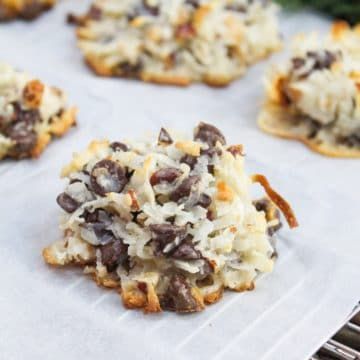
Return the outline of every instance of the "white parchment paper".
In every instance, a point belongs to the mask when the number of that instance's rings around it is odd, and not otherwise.
[[[262,77],[267,66],[281,58],[281,54],[253,67],[245,77],[225,89],[213,89],[199,84],[187,88],[161,87],[134,81],[97,78],[86,68],[76,47],[73,28],[65,26],[65,15],[69,10],[80,11],[86,8],[88,1],[63,0],[57,8],[32,24],[16,23],[0,25],[0,59],[37,75],[46,82],[59,86],[69,93],[69,102],[79,107],[79,126],[62,139],[54,142],[38,161],[5,161],[0,164],[0,359],[170,359],[193,359],[306,360],[340,325],[360,297],[360,273],[359,266],[360,244],[359,208],[360,161],[324,158],[311,152],[301,144],[278,139],[261,133],[256,127],[255,120],[262,97]],[[272,183],[294,205],[301,227],[293,232],[284,228],[278,243],[280,255],[274,272],[258,280],[256,291],[239,294],[227,293],[222,301],[201,313],[187,316],[172,314],[148,315],[124,309],[117,293],[99,288],[76,269],[51,269],[42,262],[41,249],[59,237],[58,220],[60,213],[54,199],[64,186],[58,176],[62,166],[70,160],[72,152],[82,150],[91,139],[108,137],[112,140],[138,136],[146,131],[157,132],[160,126],[190,130],[200,120],[212,122],[221,128],[230,143],[244,143],[249,171],[265,173]],[[306,13],[295,15],[281,15],[282,32],[287,40],[295,32],[312,30],[325,31],[330,23],[317,15]]]

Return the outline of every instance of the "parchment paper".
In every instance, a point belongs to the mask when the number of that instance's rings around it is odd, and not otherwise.
[[[0,315],[0,359],[193,359],[306,360],[342,323],[360,297],[359,243],[360,160],[329,159],[313,153],[300,144],[275,138],[262,133],[257,129],[255,120],[263,96],[262,79],[265,69],[284,55],[280,54],[251,68],[245,77],[225,89],[214,89],[199,84],[187,88],[161,87],[134,81],[96,78],[84,65],[75,44],[74,29],[65,24],[65,15],[69,10],[80,11],[90,2],[63,0],[58,7],[30,25],[18,22],[0,26],[0,59],[39,76],[42,80],[62,88],[69,93],[69,102],[79,107],[79,126],[62,139],[54,142],[37,161],[5,161],[0,164]],[[190,131],[200,119],[220,126],[230,143],[243,143],[246,148],[248,171],[265,173],[273,185],[294,205],[301,227],[293,232],[284,228],[278,242],[279,258],[274,272],[259,279],[255,292],[227,293],[222,301],[199,314],[185,316],[167,313],[146,316],[139,312],[125,310],[117,293],[99,288],[77,269],[58,270],[47,267],[40,258],[42,248],[59,237],[58,222],[60,211],[54,200],[64,185],[59,178],[60,168],[70,160],[72,152],[82,150],[92,138],[120,139],[138,136],[146,131],[157,132],[160,126]],[[287,40],[297,31],[326,30],[330,22],[316,14],[303,13],[295,15],[282,14],[282,32]]]

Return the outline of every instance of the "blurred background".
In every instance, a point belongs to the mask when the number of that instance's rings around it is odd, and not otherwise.
[[[290,10],[295,10],[303,8],[311,8],[325,13],[336,18],[342,19],[354,24],[360,20],[360,1],[356,0],[292,0],[277,0],[277,2],[286,8]]]

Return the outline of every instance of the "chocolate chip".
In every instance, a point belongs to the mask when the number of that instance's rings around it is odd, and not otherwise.
[[[171,224],[153,224],[149,226],[149,228],[153,235],[152,239],[156,247],[156,250],[160,251],[164,251],[165,246],[173,242],[177,237],[179,242],[183,240],[186,234],[186,226],[179,226]]]
[[[111,225],[112,223],[112,214],[108,213],[105,209],[98,208],[93,211],[94,212],[85,211],[85,212],[82,217],[84,218],[85,222],[91,224],[96,225],[100,228],[105,228]]]
[[[116,238],[111,230],[99,229],[98,230],[95,226],[94,228],[94,231],[97,238],[102,245],[105,245],[110,243],[117,239]]]
[[[159,170],[155,172],[154,172],[150,178],[150,184],[153,186],[157,185],[157,184],[166,182],[167,183],[171,183],[175,181],[182,173],[179,169],[173,168],[163,168]]]
[[[320,54],[319,56],[320,53],[315,51],[307,51],[306,54],[307,57],[310,57],[315,59],[315,60],[319,58]]]
[[[79,26],[84,25],[84,20],[82,16],[79,16],[71,12],[66,15],[66,23],[72,25],[77,25]]]
[[[32,109],[28,110],[22,109],[20,104],[16,102],[13,105],[14,111],[12,119],[11,118],[10,126],[15,126],[19,124],[29,126],[27,127],[32,127],[37,123],[40,121],[40,114],[38,110],[39,109]]]
[[[337,139],[340,143],[350,147],[360,147],[360,135],[352,134],[352,135],[345,137],[341,137]]]
[[[300,57],[296,57],[291,59],[292,63],[292,66],[294,70],[296,70],[300,68],[305,65],[306,60]]]
[[[39,119],[40,121],[40,117],[38,114],[37,110],[28,110],[30,111],[26,111],[22,112],[21,116],[12,123],[11,123],[10,127],[8,131],[11,136],[11,133],[21,133],[25,132],[32,131],[35,124]]]
[[[226,8],[226,10],[238,12],[245,13],[247,11],[247,7],[243,5],[237,5],[233,4],[235,5],[228,5],[224,8]]]
[[[24,7],[20,15],[23,19],[28,20],[32,20],[36,18],[42,11],[46,10],[47,6],[38,2],[31,2]]]
[[[219,142],[223,145],[227,144],[226,143],[225,137],[223,135],[215,126],[202,122],[201,122],[195,130],[194,137],[195,140],[199,140],[203,142],[208,144],[211,148],[215,146],[217,142]]]
[[[148,283],[144,282],[139,281],[137,284],[138,289],[144,293],[146,294],[147,292],[147,284]]]
[[[135,170],[130,170],[132,169],[127,168],[126,175],[127,179],[129,180],[132,176],[134,174]]]
[[[186,0],[185,3],[192,6],[192,7],[197,8],[200,6],[200,2],[197,0]]]
[[[58,204],[62,209],[68,213],[73,213],[80,205],[77,201],[67,194],[68,193],[62,192],[64,193],[59,194],[56,200]]]
[[[201,270],[201,274],[206,276],[213,273],[214,272],[214,268],[210,261],[208,259],[204,258],[203,257],[204,262]]]
[[[40,114],[37,109],[31,110],[23,110],[18,102],[13,104],[14,110],[13,118],[4,131],[5,135],[15,142],[15,145],[11,148],[11,155],[21,158],[29,155],[29,153],[35,146],[37,142],[37,135],[34,129],[34,125],[40,121]]]
[[[126,173],[122,167],[112,160],[104,159],[95,164],[91,172],[90,180],[92,189],[94,190],[94,192],[101,196],[105,196],[106,193],[111,192],[115,192],[120,193],[128,182],[126,175]]]
[[[166,217],[166,221],[172,224],[174,224],[176,217],[177,216],[171,216],[167,218]]]
[[[195,186],[200,180],[200,176],[196,175],[192,175],[182,181],[180,185],[170,194],[170,200],[176,202],[185,197],[189,196],[192,190],[193,186]]]
[[[110,143],[110,148],[114,151],[123,151],[125,152],[129,150],[128,146],[126,144],[119,142],[115,142],[117,141]]]
[[[167,144],[168,145],[173,143],[173,141],[170,135],[166,129],[162,128],[161,129],[158,138],[158,143],[159,145],[163,144]]]
[[[202,287],[210,286],[214,284],[214,280],[212,276],[211,275],[207,275],[207,276],[201,279],[196,280],[196,285],[201,288]]]
[[[217,155],[217,156],[221,156],[222,152],[221,149],[212,147],[211,148],[205,149],[201,149],[200,151],[200,155],[202,156],[206,156],[210,158],[212,158]]]
[[[102,264],[107,267],[108,271],[114,271],[118,265],[123,264],[127,260],[128,256],[127,249],[128,251],[128,245],[124,244],[122,240],[116,240],[112,242],[105,245],[100,246],[101,260]]]
[[[260,199],[253,202],[254,205],[257,211],[262,211],[265,213],[266,221],[269,222],[274,220],[278,220],[278,221],[275,225],[269,226],[268,227],[267,232],[270,237],[282,227],[282,225],[280,221],[280,214],[279,210],[272,207],[270,200],[269,200],[265,198],[264,199]]]
[[[1,128],[2,132],[5,127],[7,123],[7,120],[5,116],[1,116],[0,114],[0,130]]]
[[[210,196],[204,193],[201,193],[199,197],[199,201],[195,204],[204,208],[208,208],[210,205],[212,201],[212,200]]]
[[[197,162],[197,157],[186,154],[180,159],[180,163],[184,163],[188,165],[189,166],[191,170],[193,170]]]
[[[142,64],[140,62],[133,64],[132,64],[128,62],[123,62],[118,65],[118,69],[121,76],[130,78],[135,77],[138,75],[142,68]]]
[[[90,223],[102,222],[111,223],[111,217],[104,209],[98,208],[91,212],[90,212],[86,210],[82,216],[84,218],[85,222]]]
[[[309,51],[308,51],[306,55],[311,58],[315,59],[315,64],[313,68],[316,70],[321,70],[323,69],[330,68],[332,64],[336,61],[337,57],[335,54],[327,50],[321,52]]]
[[[102,244],[106,244],[115,241],[116,237],[112,231],[108,229],[111,225],[113,221],[112,219],[112,215],[103,209],[97,209],[95,211],[91,212],[86,211],[82,216],[85,220],[85,224],[80,225],[89,231],[94,233],[98,242]]]
[[[222,154],[222,150],[218,148],[212,147],[211,147],[207,149],[201,149],[200,151],[200,155],[208,157],[210,160],[214,158],[216,156],[221,156]],[[208,172],[213,175],[215,170],[215,168],[213,164],[210,164],[206,167],[208,168]]]
[[[215,171],[215,166],[212,164],[211,164],[207,166],[208,172],[209,173],[213,175],[214,175]]]
[[[193,26],[189,23],[178,25],[175,31],[175,34],[176,38],[183,40],[185,40],[192,39],[196,34],[196,32]]]
[[[7,132],[8,135],[15,144],[11,149],[11,155],[20,158],[27,157],[31,151],[35,146],[37,142],[37,135],[34,130],[24,123],[19,123],[9,129]]]
[[[94,5],[92,5],[89,10],[87,15],[90,19],[95,20],[100,20],[102,16],[102,10],[98,7]]]
[[[323,51],[308,51],[306,54],[306,58],[310,59],[312,59],[312,67],[308,69],[303,73],[297,75],[303,79],[310,75],[313,71],[318,70],[329,69],[331,66],[337,59],[341,54],[332,52],[327,50]],[[304,58],[296,57],[292,59],[292,65],[294,70],[299,70],[304,66],[306,62],[305,58]]]
[[[209,221],[213,221],[215,218],[215,216],[212,210],[208,210],[207,214],[206,216]]]
[[[227,151],[229,151],[234,157],[239,156],[244,156],[243,151],[243,146],[241,145],[233,145],[229,147],[228,146]]]
[[[322,126],[321,124],[315,121],[311,120],[308,121],[309,125],[309,131],[307,135],[308,138],[311,139],[315,138],[320,130]]]
[[[159,13],[159,8],[157,6],[153,6],[149,4],[148,4],[147,0],[143,0],[143,5],[147,12],[154,16],[157,16]]]
[[[274,249],[272,254],[271,255],[271,259],[275,259],[278,258],[278,253],[276,249],[276,247],[275,249],[273,245],[273,249]]]
[[[18,102],[14,102],[16,103],[13,103],[14,112],[12,121],[16,123],[19,122],[23,122],[29,125],[33,125],[40,121],[40,114],[38,109],[32,109],[28,110],[22,109],[20,104]]]
[[[165,294],[161,299],[161,307],[165,309],[174,311],[183,312],[189,312],[197,310],[197,302],[193,296],[191,292],[191,287],[187,282],[185,276],[179,274],[175,274],[170,278],[169,285]]]
[[[170,257],[175,259],[182,260],[192,260],[201,259],[201,253],[197,250],[195,249],[193,244],[188,242],[185,242],[181,244],[171,253]]]
[[[127,15],[127,20],[130,22],[136,18],[136,17],[140,16],[143,11],[140,10],[143,10],[139,7],[134,7],[136,8],[129,9],[129,11]]]
[[[253,203],[257,211],[262,211],[266,213],[268,212],[269,206],[270,204],[268,199],[261,199],[253,201]]]
[[[273,236],[278,230],[282,228],[282,224],[280,221],[278,224],[271,226],[268,227],[267,232],[269,236]]]

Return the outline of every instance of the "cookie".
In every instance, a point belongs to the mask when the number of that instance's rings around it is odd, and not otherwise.
[[[76,122],[76,108],[71,108],[67,107],[65,94],[58,88],[48,86],[38,80],[23,72],[17,71],[10,66],[5,64],[0,64],[0,159],[8,157],[17,159],[38,157],[49,143],[53,137],[59,137],[66,133]]]
[[[291,228],[297,226],[296,218],[290,206],[269,184],[263,175],[248,176],[244,170],[244,158],[241,145],[229,146],[220,130],[210,124],[200,123],[195,129],[193,138],[181,137],[162,128],[157,139],[152,140],[123,142],[93,141],[84,152],[75,155],[71,162],[63,168],[62,175],[68,180],[65,189],[57,198],[57,202],[64,212],[61,226],[63,238],[43,249],[43,257],[48,264],[55,266],[78,265],[100,285],[118,290],[124,304],[129,309],[142,309],[146,312],[158,312],[162,310],[181,312],[195,312],[203,310],[207,304],[211,304],[220,300],[225,289],[237,291],[253,290],[258,274],[272,271],[276,257],[275,244],[275,235],[281,226],[280,211],[284,213]],[[261,183],[268,197],[253,201],[250,191],[252,183]]]
[[[278,8],[269,1],[253,0],[223,0],[219,1],[199,0],[132,0],[115,2],[110,0],[96,0],[86,15],[78,17],[70,15],[69,21],[78,23],[77,33],[78,43],[86,62],[97,75],[106,76],[137,78],[147,82],[185,86],[193,82],[203,82],[213,86],[224,86],[245,73],[247,67],[266,57],[281,47],[276,14]]]
[[[281,66],[274,66],[270,71],[266,81],[266,100],[259,116],[258,121],[259,127],[266,132],[282,137],[301,141],[314,151],[330,157],[360,158],[360,26],[350,28],[345,22],[337,22],[333,26],[329,36],[321,40],[314,34],[308,35],[300,35],[295,39],[291,58]]]
[[[20,18],[26,20],[33,20],[45,11],[49,10],[56,2],[56,0],[0,0],[0,21],[8,21],[16,18]]]

